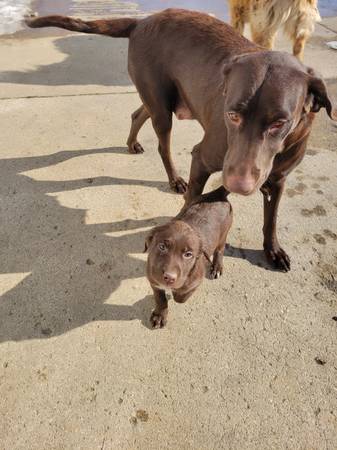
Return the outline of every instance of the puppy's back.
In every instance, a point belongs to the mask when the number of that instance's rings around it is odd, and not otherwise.
[[[204,243],[211,249],[216,248],[221,237],[230,227],[232,222],[232,207],[227,198],[228,193],[222,185],[220,188],[200,196],[193,201],[191,205],[181,211],[176,218],[185,222],[192,226],[200,235]]]

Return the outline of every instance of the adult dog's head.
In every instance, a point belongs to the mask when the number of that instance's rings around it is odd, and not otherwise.
[[[266,51],[247,54],[236,57],[226,65],[224,70],[225,88],[225,120],[228,138],[228,149],[224,160],[223,173],[223,184],[227,191],[248,195],[260,188],[269,176],[275,156],[285,149],[285,142],[296,143],[291,141],[291,134],[297,127],[303,127],[303,138],[310,129],[313,113],[318,112],[323,106],[331,119],[337,120],[337,112],[333,108],[324,83],[321,78],[315,75],[313,70],[306,67],[290,54],[279,52]]]

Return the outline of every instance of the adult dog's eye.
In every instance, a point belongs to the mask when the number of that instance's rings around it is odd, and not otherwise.
[[[193,257],[193,253],[191,251],[187,251],[183,253],[183,257],[187,259],[189,259]]]
[[[159,243],[158,246],[159,250],[163,252],[166,250],[166,247],[164,243]]]
[[[239,114],[235,112],[228,112],[227,115],[229,119],[230,119],[233,124],[238,125],[241,123],[241,118],[240,114]]]
[[[284,126],[286,122],[285,120],[278,120],[270,125],[268,129],[268,133],[274,135],[278,133]]]

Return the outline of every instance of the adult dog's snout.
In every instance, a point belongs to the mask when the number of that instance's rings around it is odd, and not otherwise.
[[[239,168],[229,167],[228,171],[224,170],[223,179],[223,184],[226,189],[231,192],[243,195],[249,195],[253,193],[256,189],[260,176],[261,171],[255,167],[251,168],[247,168],[243,167]]]

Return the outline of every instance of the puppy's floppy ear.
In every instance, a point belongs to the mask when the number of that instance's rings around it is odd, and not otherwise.
[[[145,245],[143,253],[146,253],[150,246],[152,242],[154,237],[158,231],[159,231],[164,227],[162,226],[157,226],[153,228],[152,228],[147,236],[145,240]]]
[[[151,244],[152,241],[155,234],[155,228],[153,228],[147,236],[145,240],[144,249],[143,253],[146,253]]]
[[[211,262],[211,261],[210,257],[204,248],[203,243],[198,233],[199,245],[199,253],[197,258],[199,258],[203,255],[210,264]]]
[[[323,107],[326,109],[327,113],[331,119],[337,121],[337,110],[332,104],[327,92],[326,86],[322,79],[318,77],[314,76],[310,76],[308,82],[308,95],[306,103],[308,108],[310,104],[310,111],[315,113],[319,111]],[[308,70],[309,74],[314,72]]]

